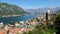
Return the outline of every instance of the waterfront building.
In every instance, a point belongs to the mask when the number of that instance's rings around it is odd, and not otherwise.
[[[7,32],[9,29],[8,24],[7,26],[6,24],[4,28]]]
[[[15,26],[20,26],[20,23],[19,25],[17,21],[15,24]]]
[[[24,21],[20,21],[20,23],[24,24]]]
[[[28,20],[25,22],[28,23]]]
[[[3,23],[3,22],[0,22],[0,27],[5,25]]]

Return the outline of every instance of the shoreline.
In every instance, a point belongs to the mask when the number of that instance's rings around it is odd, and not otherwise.
[[[13,17],[25,15],[29,15],[27,14],[18,14],[16,15],[6,15],[0,16],[0,18],[9,17]]]
[[[10,17],[21,16],[25,14],[19,14],[17,15],[4,15],[0,17],[1,18],[6,17]]]

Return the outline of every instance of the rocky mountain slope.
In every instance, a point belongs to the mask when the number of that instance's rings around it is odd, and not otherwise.
[[[0,16],[3,15],[8,15],[19,14],[26,14],[28,12],[25,12],[22,8],[15,5],[13,5],[5,3],[0,3]]]

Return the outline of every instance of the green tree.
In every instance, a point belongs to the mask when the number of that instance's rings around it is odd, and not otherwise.
[[[57,16],[54,22],[55,26],[60,27],[60,14],[57,14]]]
[[[9,30],[8,29],[7,34],[9,34]]]

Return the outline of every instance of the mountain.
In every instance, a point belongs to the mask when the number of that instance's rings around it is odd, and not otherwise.
[[[25,12],[22,8],[15,5],[10,4],[6,3],[0,3],[0,16],[5,15],[11,15],[16,14],[14,15],[21,14],[26,14],[28,12]]]
[[[32,9],[26,9],[25,11],[35,15],[42,14],[46,14],[46,11],[49,10],[52,12],[50,13],[56,13],[59,9],[60,11],[60,7],[55,7],[57,8],[44,8]]]

